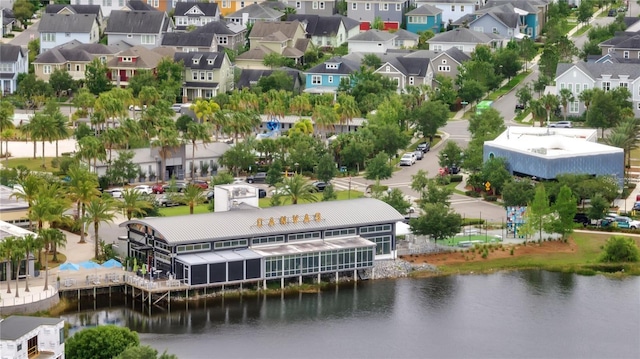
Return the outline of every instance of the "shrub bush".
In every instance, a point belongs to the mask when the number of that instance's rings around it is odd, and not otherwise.
[[[456,183],[462,182],[463,178],[463,176],[459,174],[449,175],[450,182],[458,182]]]
[[[636,262],[640,261],[640,252],[634,240],[628,237],[620,236],[611,236],[605,244],[604,251],[600,258],[600,262]]]
[[[485,201],[492,202],[493,202],[497,201],[498,197],[494,195],[485,195],[484,197]]]
[[[448,185],[451,181],[450,176],[437,176],[436,178],[436,182],[440,185]]]
[[[485,220],[477,218],[464,218],[462,224],[462,226],[477,225],[481,225],[485,223]]]

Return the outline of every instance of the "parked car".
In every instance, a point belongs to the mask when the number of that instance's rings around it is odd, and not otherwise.
[[[176,103],[171,106],[172,110],[176,113],[180,113],[182,109],[182,104],[180,104]]]
[[[161,207],[165,207],[176,206],[183,204],[181,202],[176,200],[177,199],[173,196],[167,195],[165,194],[160,197],[156,198],[156,204]]]
[[[412,166],[416,161],[416,157],[414,153],[405,153],[400,160],[399,166]]]
[[[146,111],[147,106],[145,105],[142,106],[142,107],[135,105],[130,105],[129,108],[130,111],[142,111],[144,108]]]
[[[188,184],[193,185],[201,188],[204,190],[208,189],[209,187],[208,183],[206,181],[200,180],[193,180]]]
[[[617,227],[621,228],[632,229],[636,229],[640,228],[640,221],[634,220],[628,217],[624,216],[618,216],[613,220],[617,223]]]
[[[430,151],[430,143],[428,142],[423,142],[417,145],[416,150],[419,150],[425,153]]]
[[[152,193],[155,194],[163,194],[165,190],[164,189],[164,184],[156,184],[151,187],[152,189]]]
[[[167,183],[162,185],[164,192],[173,192],[171,191],[179,192],[183,192],[186,188],[188,183],[184,182],[175,182],[175,184]]]
[[[214,199],[214,190],[210,190],[206,192],[205,203],[208,203]]]
[[[633,206],[632,210],[636,211],[640,211],[640,202],[635,202]]]
[[[249,176],[246,178],[246,182],[249,183],[264,183],[266,180],[267,173],[265,172],[257,172],[256,174]]]
[[[414,153],[416,157],[417,160],[422,160],[424,157],[424,153],[420,150],[416,150]]]
[[[515,106],[515,110],[523,110],[525,109],[525,105],[520,103],[517,103]]]
[[[570,121],[557,121],[559,122],[551,123],[550,122],[549,127],[554,128],[572,128],[572,122]]]
[[[133,186],[132,190],[144,194],[152,194],[153,192],[153,190],[151,186],[147,185],[139,185],[134,187]]]
[[[608,16],[611,17],[616,17],[617,15],[617,11],[614,9],[610,9],[608,12]]]
[[[573,222],[576,223],[580,223],[585,227],[592,223],[591,222],[587,215],[584,213],[576,213],[573,219]]]
[[[115,198],[122,198],[124,190],[124,188],[111,188],[113,189],[108,189],[102,192],[108,194],[112,197]]]
[[[316,181],[312,183],[312,186],[319,192],[323,192],[327,185],[327,183],[325,182],[320,181]]]

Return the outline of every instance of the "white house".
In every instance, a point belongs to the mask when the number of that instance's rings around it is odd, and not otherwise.
[[[44,14],[38,25],[38,30],[40,34],[40,54],[55,47],[71,41],[76,40],[82,43],[98,43],[100,35],[100,28],[96,16],[91,14],[70,14]]]
[[[35,357],[65,359],[64,328],[64,319],[58,318],[32,317],[24,316],[11,316],[5,319],[0,319],[0,351],[3,359],[37,358]]]
[[[454,22],[464,16],[472,15],[476,10],[476,6],[485,3],[481,0],[418,0],[414,2],[417,8],[418,8],[425,4],[430,5],[442,10],[441,18],[444,27],[446,28],[449,23]]]
[[[397,37],[395,34],[389,32],[378,30],[369,30],[347,39],[348,47],[349,52],[385,53],[390,49],[396,49],[397,47],[395,41]]]

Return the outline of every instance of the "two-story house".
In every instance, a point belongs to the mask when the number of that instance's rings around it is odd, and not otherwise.
[[[0,321],[0,350],[3,358],[64,358],[65,352],[65,319],[57,318],[31,317],[29,316],[11,316]]]
[[[17,88],[17,80],[20,73],[28,73],[29,66],[28,59],[28,50],[17,45],[5,44],[0,43],[0,89],[3,95],[13,94]]]
[[[38,25],[38,30],[40,34],[40,53],[73,40],[76,40],[83,43],[98,43],[100,36],[100,31],[96,16],[89,14],[44,14]]]
[[[578,62],[574,64],[564,63],[558,64],[556,72],[555,85],[556,96],[563,89],[569,89],[574,95],[575,101],[569,104],[568,109],[568,113],[572,115],[577,115],[586,110],[585,104],[578,99],[581,92],[587,89],[599,88],[604,91],[609,91],[617,87],[624,87],[628,89],[631,94],[630,100],[633,105],[633,110],[636,117],[640,117],[640,65],[632,63],[592,63]]]
[[[285,13],[260,3],[253,4],[242,8],[234,12],[224,16],[225,20],[245,26],[251,25],[257,22],[276,22],[285,18]]]
[[[437,34],[432,38],[427,41],[431,50],[438,51],[445,51],[453,46],[466,53],[472,53],[478,45],[486,45],[493,49],[505,47],[507,42],[505,38],[497,34],[474,31],[466,28],[457,28],[453,30]]]
[[[254,4],[261,4],[267,1],[265,0],[246,1],[244,0],[214,0],[220,9],[222,15],[226,20],[228,15]]]
[[[209,23],[220,20],[220,11],[216,3],[196,2],[191,1],[189,2],[177,2],[174,11],[174,21],[177,30],[186,31],[188,27],[192,26],[199,27]]]
[[[201,98],[211,98],[216,96],[220,93],[225,93],[234,89],[233,67],[226,53],[222,52],[194,52],[190,53],[174,53],[174,61],[184,63],[183,101],[184,103]]]
[[[383,21],[385,30],[399,29],[403,21],[404,14],[409,5],[409,1],[405,0],[347,0],[347,16],[360,22],[361,24],[361,30],[369,30],[372,23],[378,18]]]
[[[492,7],[500,5],[508,5],[514,8],[514,11],[520,15],[522,23],[526,26],[524,29],[527,36],[535,40],[541,35],[542,29],[546,23],[548,6],[551,1],[545,0],[488,0],[485,5],[487,7]]]
[[[338,47],[347,41],[347,39],[356,35],[360,32],[359,26],[359,22],[341,15],[324,16],[314,15],[289,14],[287,18],[288,21],[292,21],[297,20],[301,22],[313,44],[319,47]]]
[[[105,22],[103,13],[100,5],[78,5],[54,4],[50,4],[46,6],[45,11],[46,14],[83,14],[92,15],[96,16],[96,19],[101,30],[104,29]]]
[[[152,73],[156,73],[158,64],[165,58],[173,59],[175,52],[172,48],[164,47],[158,47],[151,50],[143,46],[138,45],[122,51],[117,54],[110,60],[106,63],[109,70],[107,75],[114,85],[120,87],[126,87],[130,78],[135,75],[138,71],[143,70],[151,71]]]
[[[393,32],[396,36],[394,40],[394,45],[399,49],[411,49],[417,46],[419,42],[419,36],[415,33],[402,29],[399,29]]]
[[[304,92],[316,94],[322,94],[327,93],[336,94],[341,81],[343,79],[348,80],[350,75],[354,72],[358,71],[360,67],[360,63],[343,57],[334,57],[304,72],[306,80],[306,87]]]
[[[521,27],[526,27],[521,21],[521,16],[514,12],[509,12],[499,11],[498,9],[492,8],[487,11],[475,14],[475,19],[468,23],[468,27],[478,32],[497,34],[509,39],[515,38],[520,39],[524,38],[525,34],[521,32]]]
[[[381,55],[382,64],[375,72],[396,82],[398,93],[405,93],[408,86],[418,86],[423,85],[428,87],[432,87],[432,82],[436,75],[430,60],[428,58],[406,57],[405,54],[393,54]]]
[[[601,43],[599,45],[602,50],[602,55],[610,54],[612,56],[624,59],[640,59],[640,32],[624,32],[620,33],[617,33],[616,36]]]
[[[165,12],[155,11],[133,11],[117,10],[111,12],[105,32],[108,37],[108,43],[109,45],[124,41],[134,46],[143,46],[149,49],[162,45],[162,39],[165,33],[173,32],[173,24],[171,20]]]
[[[386,53],[390,49],[397,49],[395,41],[397,35],[386,31],[372,29],[354,36],[348,39],[347,38],[348,48],[350,53],[355,52]]]
[[[295,9],[295,13],[301,15],[320,15],[327,16],[332,15],[337,13],[337,1],[333,0],[320,1],[316,0],[286,0],[287,6]]]
[[[102,15],[106,18],[110,16],[112,10],[121,10],[127,6],[128,1],[124,0],[70,0],[70,4],[75,7],[76,5],[83,6],[99,6],[101,10]],[[65,6],[62,4],[52,4],[58,6]]]
[[[434,6],[427,4],[422,4],[421,6],[406,13],[406,30],[415,33],[427,31],[431,31],[434,33],[439,33],[442,26],[442,10]]]
[[[99,43],[93,44],[83,44],[75,40],[70,42],[56,47],[38,55],[33,63],[36,77],[41,80],[48,81],[52,73],[56,70],[66,70],[69,75],[75,80],[84,80],[85,76],[86,66],[97,57],[103,62],[106,63],[118,53],[130,47],[131,46],[122,42],[115,45],[104,45]]]
[[[434,72],[434,79],[438,74],[455,80],[459,72],[459,67],[466,61],[470,60],[470,56],[457,48],[452,47],[444,51],[421,50],[406,54],[405,57],[410,58],[420,58],[429,59]]]
[[[215,21],[199,27],[190,32],[182,32],[166,33],[162,41],[162,46],[174,47],[177,52],[209,52],[222,51],[222,48],[227,48],[236,51],[240,49],[245,44],[246,27],[238,24],[221,21]]]
[[[462,17],[467,16],[474,13],[477,8],[478,0],[415,0],[415,6],[419,7],[426,4],[436,7],[442,11],[441,16],[442,23],[445,28]]]
[[[235,58],[235,62],[237,67],[244,69],[265,69],[269,68],[263,63],[266,55],[274,53],[293,60],[297,64],[301,64],[305,53],[309,48],[310,42],[302,25],[298,20],[293,21],[271,22],[256,22],[253,26],[249,35],[250,49]]]
[[[2,30],[0,31],[0,35],[4,36],[12,32],[13,27],[16,22],[16,20],[11,9],[3,8],[0,11],[0,25],[2,26]]]

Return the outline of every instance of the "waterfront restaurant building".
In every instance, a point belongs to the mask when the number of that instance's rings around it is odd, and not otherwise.
[[[176,278],[191,286],[235,285],[254,282],[266,285],[268,281],[279,280],[284,287],[285,280],[297,279],[301,283],[304,276],[319,280],[323,276],[357,276],[359,270],[372,268],[374,260],[396,258],[395,226],[397,222],[404,220],[404,216],[384,202],[369,197],[351,200],[292,205],[267,208],[235,209],[223,212],[160,218],[135,219],[120,224],[127,227],[128,255],[165,273],[171,273]]]

